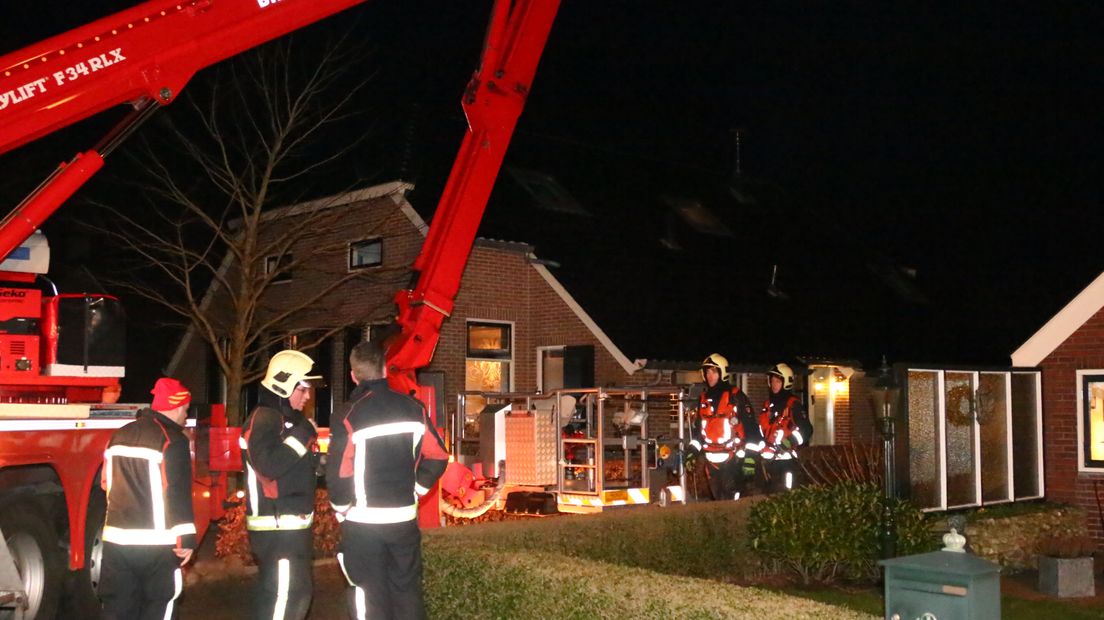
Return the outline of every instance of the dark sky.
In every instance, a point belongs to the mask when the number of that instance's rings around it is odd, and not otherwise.
[[[726,270],[704,274],[710,287],[728,277],[761,295],[769,265],[780,263],[801,304],[800,289],[826,271],[864,288],[875,262],[907,276],[929,303],[878,306],[901,320],[926,324],[917,340],[886,336],[874,345],[899,356],[999,363],[1104,268],[1099,248],[1104,130],[1104,10],[1094,2],[678,2],[565,0],[505,165],[553,174],[599,222],[630,221],[668,195],[693,197],[723,215],[736,236],[708,249],[738,263],[744,248],[756,255],[754,273]],[[457,99],[476,61],[490,2],[407,0],[369,3],[304,35],[323,39],[352,24],[372,49],[364,68],[377,73],[371,85],[371,153],[356,165],[373,182],[401,176],[417,183],[415,205],[435,203],[464,127]],[[0,9],[3,53],[132,2],[41,0],[33,4],[10,2]],[[0,199],[12,205],[46,172],[27,169],[27,164],[65,159],[89,142],[80,129],[0,158],[6,179],[0,183]],[[709,202],[733,185],[733,127],[741,134],[742,188],[757,198],[754,204]],[[488,216],[512,207],[499,185]],[[849,300],[858,307],[876,301],[863,297]],[[81,217],[70,208],[60,218]],[[946,335],[934,345],[930,334]]]

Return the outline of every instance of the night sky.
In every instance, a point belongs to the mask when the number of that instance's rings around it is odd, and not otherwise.
[[[1104,138],[1104,11],[1096,2],[850,3],[564,1],[505,166],[551,174],[592,217],[573,222],[550,214],[547,231],[622,224],[661,272],[666,257],[642,215],[662,212],[665,196],[697,200],[726,223],[733,234],[723,239],[682,235],[683,251],[669,256],[671,265],[697,253],[720,258],[695,269],[701,287],[745,289],[758,314],[793,319],[818,303],[833,305],[831,318],[864,343],[842,353],[868,358],[880,349],[896,358],[1007,364],[1009,354],[1104,269],[1099,250]],[[418,185],[411,199],[418,208],[436,203],[464,127],[457,99],[476,62],[490,2],[374,1],[298,36],[321,41],[352,24],[369,49],[364,68],[376,73],[364,104],[371,113],[354,131],[372,132],[366,149],[348,169],[371,184],[402,176]],[[0,9],[0,53],[14,49],[134,2],[40,0],[34,4],[8,2]],[[92,122],[1,158],[0,201],[13,206],[58,161],[91,143],[105,121]],[[505,172],[488,209],[489,222],[510,220],[507,211],[525,206],[526,194],[511,186]],[[537,243],[538,254],[561,262],[570,282],[573,252],[559,252],[547,239],[518,238],[525,228],[504,224],[483,232],[516,231],[513,240]],[[770,266],[779,263],[781,283],[790,293],[790,307],[763,311]],[[94,248],[73,243],[73,254],[54,244],[62,264],[87,264],[95,272]],[[906,299],[876,275],[891,273],[924,301]],[[67,220],[81,217],[79,209],[68,205],[52,225],[68,236]],[[739,128],[741,176],[735,178],[733,130]],[[112,193],[111,173],[87,191]],[[845,300],[820,291],[854,290]],[[852,305],[853,326],[837,306]],[[71,24],[49,19],[45,15],[66,15]],[[764,337],[725,333],[727,339]]]

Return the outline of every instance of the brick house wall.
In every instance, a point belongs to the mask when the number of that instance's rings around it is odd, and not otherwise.
[[[1079,506],[1088,513],[1087,525],[1095,539],[1104,542],[1104,537],[1094,485],[1104,485],[1104,473],[1080,472],[1078,466],[1077,398],[1080,387],[1076,374],[1077,369],[1104,369],[1104,310],[1100,310],[1041,361],[1042,378],[1045,480],[1047,499]]]
[[[383,237],[382,265],[359,270],[357,279],[328,294],[282,323],[277,333],[290,330],[325,330],[347,325],[386,321],[394,312],[390,297],[408,281],[411,264],[421,245],[423,234],[402,208],[405,203],[404,192],[412,186],[401,183],[390,183],[347,195],[354,201],[340,205],[328,204],[326,199],[278,210],[257,240],[262,246],[280,238],[291,227],[309,227],[308,231],[289,250],[293,257],[310,259],[292,269],[290,281],[272,284],[262,298],[258,313],[260,322],[284,309],[307,301],[327,284],[349,273],[349,243],[376,237]],[[206,342],[189,329],[168,369],[205,402],[207,395],[219,392],[207,382],[218,373],[209,372],[210,351]],[[223,311],[229,300],[223,289],[214,288],[206,300],[216,321],[228,322]],[[332,368],[317,368],[331,381],[335,396],[344,394],[342,382],[334,380],[344,373],[343,365],[334,363]],[[234,282],[237,265],[231,264],[226,268],[227,282]],[[335,347],[333,358],[339,361],[340,347]]]
[[[457,393],[464,389],[468,321],[510,322],[512,326],[512,391],[534,391],[537,386],[537,347],[591,345],[594,349],[595,382],[599,385],[623,385],[631,378],[629,362],[602,334],[544,266],[532,260],[532,248],[526,244],[477,240],[465,269],[452,314],[444,322],[432,364],[426,370],[444,373],[446,409],[454,411]],[[409,285],[410,267],[424,242],[424,225],[403,197],[408,184],[388,184],[372,198],[330,208],[336,216],[319,225],[319,233],[308,236],[290,250],[293,256],[325,247],[333,248],[313,256],[311,262],[295,269],[290,281],[272,286],[264,300],[275,308],[303,300],[321,287],[348,272],[348,242],[377,236],[383,239],[383,265],[368,269],[376,276],[344,286],[285,324],[288,329],[319,329],[387,322],[396,312],[392,299],[396,291]],[[175,373],[196,394],[207,395],[207,344],[197,337],[185,338],[174,361]],[[334,412],[343,410],[351,382],[347,375],[345,343],[340,331],[332,343],[330,368],[318,368],[331,386]],[[291,207],[272,222],[261,243],[279,235],[289,226],[301,225],[302,217],[294,215],[299,207]]]
[[[575,309],[557,293],[541,273],[543,266],[531,262],[528,245],[480,241],[473,249],[464,273],[453,313],[443,324],[439,344],[432,363],[426,370],[443,372],[448,411],[452,411],[456,404],[455,396],[464,389],[468,321],[508,322],[512,323],[513,349],[511,391],[530,392],[537,390],[537,347],[589,345],[594,347],[595,382],[599,385],[624,385],[631,376],[610,351],[576,313]]]

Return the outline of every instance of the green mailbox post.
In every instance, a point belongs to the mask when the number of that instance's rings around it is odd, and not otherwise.
[[[1000,566],[956,549],[945,549],[940,551],[880,561],[885,568],[885,620],[996,620],[1000,619]]]

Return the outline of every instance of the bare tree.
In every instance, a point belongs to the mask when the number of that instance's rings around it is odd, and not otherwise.
[[[190,122],[166,115],[163,135],[144,136],[144,146],[132,158],[141,172],[132,195],[149,208],[96,203],[108,216],[90,226],[129,258],[110,278],[112,285],[156,303],[187,325],[210,346],[227,383],[227,412],[232,425],[242,422],[241,388],[262,376],[269,350],[294,336],[296,348],[309,349],[350,324],[335,324],[323,307],[340,302],[340,290],[356,279],[404,281],[409,270],[348,271],[344,259],[326,261],[325,257],[345,256],[348,238],[339,235],[347,212],[323,199],[305,203],[301,201],[315,187],[311,180],[348,156],[364,137],[349,139],[343,121],[355,113],[350,104],[369,79],[350,80],[346,67],[363,65],[343,42],[330,47],[321,59],[296,66],[290,42],[266,47],[224,68],[202,96],[189,96],[184,103]],[[279,284],[287,270],[317,285],[292,297]],[[389,310],[390,300],[359,310],[353,321],[362,323]]]

